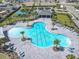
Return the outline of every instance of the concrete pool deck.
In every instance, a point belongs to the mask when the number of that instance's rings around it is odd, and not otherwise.
[[[17,48],[16,51],[20,57],[20,52],[24,52],[25,53],[25,57],[24,55],[23,59],[66,59],[66,55],[69,54],[73,54],[78,57],[79,55],[78,51],[79,53],[79,38],[76,33],[71,31],[68,29],[63,27],[56,24],[54,27],[55,28],[57,28],[57,30],[51,30],[53,27],[52,22],[50,18],[41,18],[39,19],[34,21],[28,22],[29,25],[31,25],[35,22],[39,22],[37,21],[46,23],[46,27],[48,31],[52,33],[52,32],[60,34],[63,34],[69,37],[70,38],[72,43],[70,47],[75,47],[73,48],[75,48],[74,53],[69,52],[68,49],[69,47],[67,47],[66,46],[65,51],[62,52],[62,51],[57,52],[53,51],[52,47],[46,48],[40,48],[35,46],[31,43],[32,42],[28,40],[24,42],[23,43],[20,39],[19,41],[19,37],[18,39],[10,38],[11,41],[10,42],[15,44],[13,45]],[[8,27],[3,28],[6,29],[4,28],[8,29],[12,28],[16,26],[25,26],[23,27],[27,26],[27,23],[27,22],[22,23],[24,22],[19,22],[17,23],[15,24],[17,25],[13,25]]]

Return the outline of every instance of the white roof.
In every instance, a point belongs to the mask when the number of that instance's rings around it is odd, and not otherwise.
[[[40,10],[39,12],[38,10],[38,15],[51,15],[53,13],[51,11],[47,10]]]
[[[3,32],[3,28],[1,26],[0,29],[0,38],[1,38],[5,37]]]

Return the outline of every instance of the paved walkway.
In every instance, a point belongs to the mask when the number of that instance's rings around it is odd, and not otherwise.
[[[9,42],[16,44],[14,46],[17,48],[16,51],[20,57],[20,53],[24,52],[25,56],[24,55],[23,59],[66,59],[66,57],[64,57],[68,54],[71,54],[71,52],[68,51],[68,47],[65,48],[65,51],[61,52],[57,52],[53,51],[52,47],[46,48],[42,48],[35,46],[28,40],[24,42],[22,42],[20,38],[16,39],[14,38],[10,38],[11,41]],[[39,19],[38,19],[34,21],[29,22],[29,25],[31,25],[35,22],[42,22],[46,23],[46,28],[49,32],[53,33],[52,32],[60,34],[64,34],[70,38],[72,43],[71,43],[70,47],[74,47],[75,49],[74,53],[73,54],[77,56],[78,58],[79,54],[78,51],[79,53],[79,36],[78,38],[76,33],[69,30],[65,27],[65,28],[58,24],[55,25],[54,28],[58,28],[58,30],[51,30],[51,28],[53,28],[51,19],[49,18],[41,18]],[[18,26],[23,26],[27,26],[27,23],[26,25],[27,22],[24,23],[18,23],[17,24],[14,26],[17,26],[17,25],[18,24]],[[20,25],[21,24],[23,25]]]

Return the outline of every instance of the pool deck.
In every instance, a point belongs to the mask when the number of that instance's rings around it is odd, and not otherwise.
[[[35,22],[39,22],[38,21],[46,23],[46,28],[49,32],[53,33],[52,32],[60,34],[63,34],[67,36],[71,39],[71,45],[70,46],[65,48],[65,51],[61,51],[57,52],[53,51],[52,47],[46,48],[40,48],[36,46],[35,46],[30,42],[32,41],[27,40],[24,42],[22,42],[19,38],[15,39],[16,38],[9,38],[12,40],[9,42],[16,44],[14,46],[17,48],[16,51],[20,57],[20,53],[19,55],[20,52],[25,52],[25,57],[24,55],[23,59],[66,59],[65,55],[66,56],[68,54],[73,54],[78,57],[79,55],[78,51],[79,53],[79,35],[78,37],[76,32],[73,32],[71,31],[65,27],[63,27],[59,24],[57,24],[53,27],[56,28],[58,29],[56,30],[50,30],[53,28],[52,22],[50,18],[40,18],[40,19],[33,21],[28,22],[29,25],[31,25]],[[9,30],[9,29],[14,27],[17,26],[22,26],[26,27],[27,26],[27,22],[22,23],[24,22],[17,22],[16,25],[13,25],[9,26],[9,25],[6,27],[4,27],[5,30]],[[72,53],[68,51],[69,47],[74,47],[75,48],[74,53]]]

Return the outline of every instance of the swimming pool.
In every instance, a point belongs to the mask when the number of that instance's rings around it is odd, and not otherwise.
[[[22,31],[26,32],[24,34],[25,37],[33,38],[31,40],[33,45],[40,47],[49,47],[54,45],[53,41],[56,39],[58,39],[62,42],[60,42],[60,46],[66,47],[70,45],[71,42],[69,38],[66,36],[62,34],[57,34],[48,32],[45,27],[46,26],[45,23],[41,22],[37,22],[33,24],[31,28],[21,27],[17,27],[13,28],[8,31],[8,36],[12,38],[21,38],[22,36],[20,32]]]

